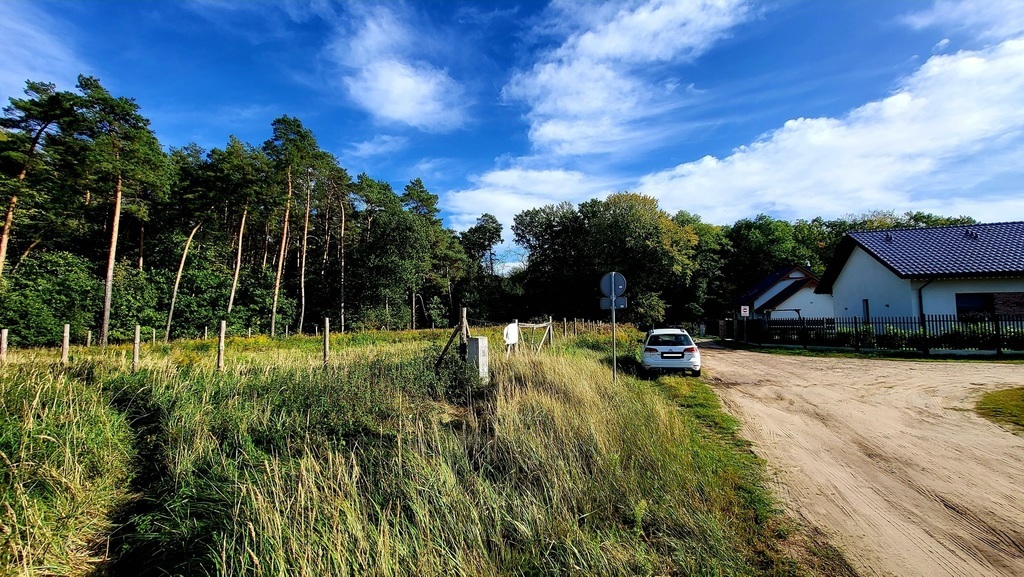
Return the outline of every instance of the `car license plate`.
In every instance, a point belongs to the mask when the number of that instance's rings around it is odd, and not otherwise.
[[[682,358],[684,354],[680,353],[662,353],[661,358],[665,359],[678,358]]]

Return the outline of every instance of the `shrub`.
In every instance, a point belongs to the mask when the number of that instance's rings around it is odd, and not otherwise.
[[[51,346],[61,344],[64,323],[70,324],[72,341],[84,342],[87,330],[92,327],[101,307],[102,284],[92,273],[90,262],[67,252],[35,253],[26,258],[15,271],[0,284],[0,327],[10,329],[9,337],[11,346]]]

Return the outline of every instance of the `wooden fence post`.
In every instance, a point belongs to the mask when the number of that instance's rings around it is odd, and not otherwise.
[[[329,361],[329,350],[330,344],[329,339],[330,331],[329,318],[325,317],[323,320],[324,324],[323,343],[323,362],[326,367]]]
[[[9,329],[3,328],[5,329],[0,329],[0,363],[5,363],[7,359],[8,335]]]
[[[140,335],[141,327],[137,324],[135,327],[134,335],[133,350],[132,373],[136,372],[139,368],[140,356]]]
[[[460,338],[459,347],[460,357],[464,362],[468,357],[468,340],[470,336],[467,315],[467,307],[460,307]]]
[[[226,320],[222,320],[220,323],[220,330],[218,344],[217,371],[220,372],[224,372],[224,357],[225,347],[226,325]]]
[[[69,362],[69,355],[70,333],[70,324],[64,324],[63,333],[61,355],[61,364],[66,366]]]
[[[564,316],[563,319],[563,338],[567,339],[568,335],[567,328],[567,320]]]

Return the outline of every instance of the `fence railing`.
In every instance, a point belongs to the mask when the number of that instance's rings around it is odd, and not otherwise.
[[[929,351],[935,349],[945,350],[1024,351],[1024,315],[995,315],[964,317],[956,315],[926,315],[922,317],[872,317],[868,319],[853,317],[838,318],[768,319],[732,319],[710,324],[709,330],[717,330],[718,336],[763,345],[789,345],[851,348],[855,350],[868,349]]]

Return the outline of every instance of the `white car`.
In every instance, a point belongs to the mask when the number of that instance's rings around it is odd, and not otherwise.
[[[641,363],[643,368],[647,371],[681,371],[688,370],[692,372],[694,376],[701,376],[701,358],[699,350],[690,336],[685,330],[669,328],[651,330],[647,334],[644,344]]]

